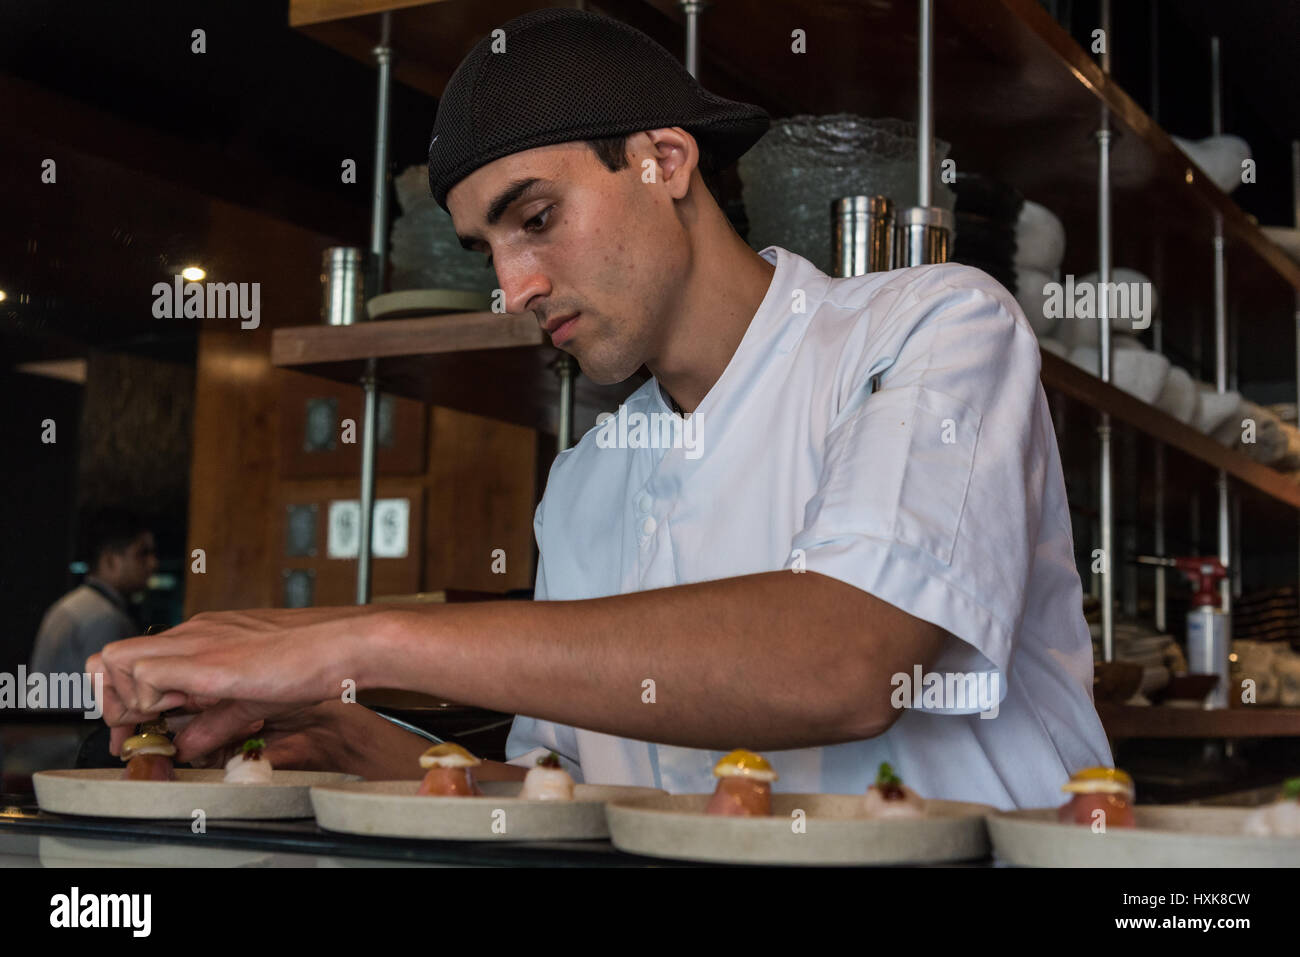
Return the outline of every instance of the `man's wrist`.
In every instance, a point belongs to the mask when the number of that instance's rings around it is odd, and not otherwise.
[[[395,687],[392,683],[395,679],[391,663],[396,657],[394,651],[405,631],[400,612],[396,609],[383,608],[354,619],[344,619],[342,623],[346,630],[346,648],[344,655],[347,665],[347,675],[356,681],[356,691],[377,688]]]

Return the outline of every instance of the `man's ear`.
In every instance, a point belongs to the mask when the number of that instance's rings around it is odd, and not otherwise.
[[[658,173],[673,199],[683,199],[689,189],[691,173],[699,164],[699,150],[693,136],[679,127],[646,131],[650,141],[651,157],[659,167]]]

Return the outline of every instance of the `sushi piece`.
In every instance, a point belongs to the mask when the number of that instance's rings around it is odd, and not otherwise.
[[[901,780],[894,772],[891,765],[883,761],[879,767],[876,782],[868,788],[865,797],[865,813],[868,818],[925,818],[925,801],[911,789],[902,784]]]
[[[271,784],[273,768],[270,761],[264,757],[265,739],[250,739],[245,741],[240,752],[233,756],[226,764],[225,783],[236,783]]]
[[[1124,771],[1113,768],[1094,767],[1077,771],[1061,789],[1074,797],[1058,809],[1058,820],[1062,823],[1092,826],[1100,819],[1104,828],[1119,827],[1135,828],[1136,822],[1133,808],[1135,792],[1132,778]]]
[[[121,779],[130,780],[175,781],[173,758],[177,752],[168,734],[165,720],[159,719],[139,725],[136,734],[128,738],[122,745],[121,758],[127,763]]]
[[[481,792],[474,780],[472,768],[483,762],[460,745],[453,743],[442,743],[429,748],[419,758],[420,765],[428,770],[417,791],[417,795],[432,796],[480,796]]]
[[[522,799],[571,801],[574,797],[574,781],[567,771],[563,769],[558,755],[553,751],[539,759],[536,766],[530,769],[525,777],[519,796]]]
[[[1275,837],[1300,837],[1300,777],[1284,781],[1282,798],[1274,803],[1256,809],[1248,815],[1244,824],[1244,833],[1250,836]]]
[[[772,815],[771,784],[779,778],[763,756],[738,748],[717,761],[713,773],[720,780],[707,806],[705,813],[728,816],[768,816]]]

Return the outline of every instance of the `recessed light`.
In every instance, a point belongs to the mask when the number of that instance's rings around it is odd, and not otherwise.
[[[190,266],[182,270],[181,274],[184,279],[188,281],[195,282],[201,281],[206,275],[205,271],[201,268],[197,266]]]

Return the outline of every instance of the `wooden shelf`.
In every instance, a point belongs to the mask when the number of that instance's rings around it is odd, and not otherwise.
[[[1294,289],[1300,288],[1300,265],[1288,258],[1230,198],[1204,176],[1137,104],[1035,0],[936,0],[934,52],[935,132],[950,143],[957,169],[990,173],[1055,211],[1068,228],[1065,271],[1080,275],[1095,269],[1097,161],[1094,134],[1104,105],[1112,114],[1113,263],[1146,272],[1161,292],[1167,352],[1186,360],[1207,328],[1212,309],[1212,234],[1216,216],[1224,222],[1230,315],[1251,326],[1239,345],[1242,378],[1277,379],[1294,376],[1294,341]],[[714,93],[761,104],[775,116],[852,112],[867,116],[913,118],[916,114],[916,17],[914,0],[880,0],[858,4],[824,4],[798,0],[730,0],[703,13],[700,30],[702,83]],[[392,9],[398,78],[436,98],[462,58],[478,39],[507,19],[543,4],[521,0],[471,4],[396,0],[290,0],[290,22],[319,41],[367,63],[379,33],[379,10]],[[682,48],[684,19],[676,0],[594,0],[589,8],[623,19],[677,53]],[[810,54],[792,53],[788,34],[794,25],[807,32]]]
[[[549,344],[532,316],[484,312],[368,322],[339,327],[323,325],[275,329],[272,336],[271,364],[347,383],[359,382],[367,357],[376,357],[381,389],[393,394],[519,424],[553,434],[558,420],[558,382],[552,366],[560,353]],[[1210,467],[1223,469],[1235,479],[1292,508],[1300,509],[1300,485],[1281,473],[1257,462],[1053,354],[1043,352],[1041,376],[1045,389],[1063,394],[1176,449]],[[644,374],[613,386],[598,386],[579,374],[576,390],[575,429],[578,437],[594,424],[597,413],[612,410],[644,381]]]
[[[1042,352],[1041,378],[1045,389],[1058,391],[1142,432],[1214,468],[1221,468],[1239,481],[1291,507],[1300,509],[1300,485],[1281,472],[1257,462],[1240,452],[1227,448],[1209,436],[1052,353]]]
[[[1295,289],[1300,288],[1300,269],[1230,199],[1201,173],[1134,101],[1035,0],[935,0],[935,133],[951,143],[958,169],[990,173],[1055,211],[1067,225],[1068,244],[1062,272],[1080,275],[1095,268],[1097,159],[1094,135],[1104,106],[1112,116],[1113,263],[1146,272],[1159,289],[1166,353],[1195,375],[1196,341],[1211,342],[1213,223],[1221,218],[1226,240],[1229,320],[1241,326],[1238,359],[1241,384],[1294,377]],[[701,79],[719,95],[760,103],[775,116],[846,111],[869,116],[915,117],[916,16],[914,0],[877,0],[868,4],[821,4],[798,0],[733,0],[706,11],[701,20]],[[382,335],[389,352],[377,352],[384,384],[390,391],[553,431],[557,389],[548,365],[556,354],[531,324],[518,327],[527,343],[509,341],[510,323],[487,336],[491,343],[461,352],[430,348],[413,358],[398,329]],[[543,4],[521,0],[473,4],[387,0],[290,0],[290,22],[322,42],[368,62],[379,31],[379,10],[392,9],[400,79],[437,97],[457,64],[479,38],[507,19]],[[1043,385],[1236,479],[1288,508],[1300,508],[1300,485],[1049,353],[1043,356]],[[676,0],[595,0],[589,6],[639,28],[675,52],[681,50],[684,19]],[[276,364],[355,382],[363,356],[350,332],[328,347],[329,332],[318,328],[297,359],[276,348]],[[579,379],[579,433],[641,382],[601,389]],[[793,54],[788,43],[792,24],[806,30],[815,59]],[[431,330],[410,326],[415,343],[427,342]],[[725,23],[745,23],[745,30],[725,29]],[[286,349],[295,330],[283,330]]]
[[[1251,707],[1208,710],[1197,708],[1179,708],[1164,706],[1141,707],[1100,702],[1096,707],[1108,736],[1113,740],[1147,738],[1229,738],[1300,737],[1300,709]]]
[[[274,329],[270,362],[276,366],[353,384],[360,381],[367,358],[375,357],[381,391],[435,405],[486,416],[556,435],[558,420],[559,384],[553,365],[561,353],[551,346],[532,315],[483,312],[364,322],[349,326],[322,325]],[[611,411],[645,380],[640,376],[614,386],[599,386],[580,374],[575,381],[575,437],[590,429],[601,411]]]

